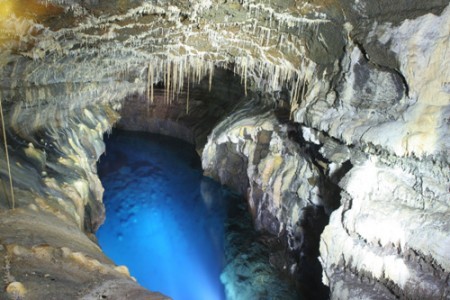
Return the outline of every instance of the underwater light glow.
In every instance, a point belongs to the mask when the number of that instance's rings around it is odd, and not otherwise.
[[[107,155],[101,158],[99,165],[99,174],[105,189],[104,200],[106,208],[106,221],[97,234],[99,243],[106,254],[117,264],[126,265],[139,284],[151,290],[161,292],[177,300],[224,300],[224,288],[220,281],[220,274],[223,267],[224,219],[226,214],[221,187],[216,183],[202,176],[200,164],[192,146],[181,141],[156,135],[118,132],[114,134],[107,142]]]

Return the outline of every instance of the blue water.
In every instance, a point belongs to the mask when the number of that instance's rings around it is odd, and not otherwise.
[[[102,156],[98,167],[101,180],[105,188],[104,199],[106,210],[106,221],[97,233],[99,244],[107,255],[118,265],[126,265],[139,284],[151,290],[160,292],[171,297],[175,300],[221,300],[225,299],[223,286],[220,281],[220,274],[224,266],[224,221],[226,214],[226,192],[215,182],[202,176],[199,160],[192,146],[184,142],[170,138],[156,135],[116,131],[107,141],[106,155]]]

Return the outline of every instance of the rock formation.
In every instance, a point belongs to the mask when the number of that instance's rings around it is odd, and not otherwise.
[[[446,299],[450,297],[450,210],[449,123],[450,107],[450,9],[449,0],[415,1],[324,0],[294,1],[258,0],[223,1],[211,0],[34,0],[0,0],[0,95],[2,128],[0,154],[0,263],[3,269],[4,298],[47,299],[73,298],[164,299],[160,294],[145,291],[128,276],[126,269],[108,260],[95,243],[95,231],[103,221],[102,186],[96,174],[96,163],[104,149],[102,137],[122,115],[121,127],[182,136],[196,144],[206,174],[247,195],[256,228],[276,236],[285,244],[291,258],[278,265],[293,277],[301,276],[305,257],[313,260],[320,255],[324,283],[329,286],[331,299]]]

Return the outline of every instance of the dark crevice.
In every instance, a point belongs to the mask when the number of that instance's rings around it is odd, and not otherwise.
[[[325,227],[329,222],[329,217],[324,211],[323,207],[317,206],[308,206],[303,210],[304,218],[299,225],[303,230],[303,242],[298,259],[299,266],[297,269],[297,275],[301,284],[300,288],[306,296],[306,299],[329,299],[329,288],[322,283],[322,274],[323,270],[318,258],[319,254],[320,237]]]
[[[297,225],[302,229],[301,240],[302,246],[297,254],[298,256],[297,260],[298,266],[296,275],[299,279],[300,287],[307,299],[329,299],[329,288],[322,283],[322,267],[318,259],[319,254],[320,237],[325,227],[329,222],[329,212],[325,212],[324,206],[306,206],[302,211],[303,217],[301,223]],[[321,145],[305,141],[301,133],[301,125],[297,125],[291,124],[288,134],[289,139],[300,146],[304,157],[317,167],[320,176],[318,182],[319,192],[325,203],[332,203],[331,212],[339,207],[341,198],[340,194],[341,190],[338,183],[353,166],[349,160],[343,163],[339,170],[334,173],[331,177],[327,175],[323,167],[320,162],[328,164],[331,162],[320,153]],[[308,287],[303,286],[305,283]]]
[[[400,71],[395,69],[391,69],[392,72],[398,75],[398,77],[401,81],[403,84],[405,91],[406,98],[407,97],[409,97],[409,86],[405,77]]]

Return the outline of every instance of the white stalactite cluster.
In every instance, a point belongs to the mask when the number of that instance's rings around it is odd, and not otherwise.
[[[214,67],[230,68],[243,78],[243,84],[248,88],[256,89],[268,92],[280,90],[284,87],[290,88],[293,101],[298,97],[299,86],[313,76],[315,63],[304,56],[304,44],[301,38],[302,31],[317,32],[318,25],[328,22],[325,18],[313,19],[304,16],[295,18],[287,12],[277,12],[268,7],[250,2],[240,7],[236,2],[229,5],[230,9],[238,7],[242,16],[232,17],[223,15],[218,8],[214,16],[216,23],[206,23],[201,20],[197,22],[182,18],[189,18],[192,11],[182,12],[180,8],[173,6],[159,6],[149,2],[145,2],[121,15],[113,14],[100,15],[95,17],[75,3],[67,7],[67,12],[76,15],[80,20],[68,28],[62,28],[55,31],[41,26],[40,34],[32,38],[35,45],[21,55],[31,57],[35,62],[24,61],[18,56],[8,63],[15,66],[7,71],[9,80],[3,83],[2,93],[5,100],[21,100],[34,101],[40,98],[33,94],[34,87],[40,89],[49,84],[62,83],[69,85],[78,83],[126,80],[139,82],[139,90],[146,89],[151,99],[151,85],[161,81],[168,87],[167,102],[168,104],[183,87],[187,78],[194,82],[199,80],[204,76],[212,76]],[[26,95],[15,95],[14,88],[22,84],[25,79],[25,84],[34,86],[25,90]],[[287,31],[291,28],[301,28],[295,35],[283,31]],[[51,95],[45,95],[48,100],[56,98]],[[12,89],[11,94],[5,93],[6,89]],[[61,66],[69,67],[70,72],[62,68]],[[18,68],[21,64],[25,64],[24,69]],[[93,73],[91,65],[97,66]],[[28,24],[28,28],[39,26]],[[65,101],[58,98],[58,103]],[[26,78],[21,77],[26,72]]]

